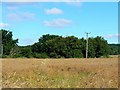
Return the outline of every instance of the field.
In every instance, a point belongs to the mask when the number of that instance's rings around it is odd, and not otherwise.
[[[19,59],[2,59],[2,87],[5,88],[117,88],[118,86],[118,58],[100,58],[82,59],[39,59],[23,59],[17,58]]]

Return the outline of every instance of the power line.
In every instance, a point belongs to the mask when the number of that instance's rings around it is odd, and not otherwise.
[[[85,32],[86,34],[86,58],[88,58],[88,34],[92,33],[91,32],[87,33],[89,32]]]

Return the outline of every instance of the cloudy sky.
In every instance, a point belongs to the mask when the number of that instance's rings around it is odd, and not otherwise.
[[[13,32],[13,38],[15,39],[19,38],[19,45],[29,45],[34,43],[37,42],[40,37],[45,34],[53,34],[57,35],[68,36],[73,35],[79,38],[86,37],[85,32],[90,32],[92,33],[88,36],[91,37],[101,36],[104,37],[108,42],[109,43],[118,43],[118,36],[120,36],[120,34],[118,34],[118,3],[116,2],[35,2],[20,2],[16,3],[12,2],[3,2],[5,3],[0,3],[1,7],[0,12],[2,12],[0,19],[1,20],[0,25],[0,29],[4,29],[9,30]]]

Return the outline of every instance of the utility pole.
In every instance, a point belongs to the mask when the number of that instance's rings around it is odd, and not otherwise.
[[[86,58],[88,58],[88,34],[92,33],[90,32],[91,33],[85,32],[86,34]]]

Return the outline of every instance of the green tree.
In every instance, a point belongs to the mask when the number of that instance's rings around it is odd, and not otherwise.
[[[94,58],[96,53],[95,49],[97,45],[96,46],[95,39],[93,38],[89,38],[88,41],[89,41],[88,48],[89,46],[88,53],[88,57],[90,58]]]
[[[120,44],[109,44],[110,48],[110,55],[119,55],[120,53]]]
[[[33,57],[31,47],[29,46],[23,46],[25,47],[21,47],[20,50],[20,56],[23,57],[27,57],[28,58]]]
[[[1,28],[0,32],[2,32],[2,39],[3,51],[3,55],[9,55],[12,48],[15,48],[13,47],[17,46],[18,40],[19,39],[13,40],[12,36],[13,36],[12,32],[2,29]]]
[[[81,51],[82,50],[82,46],[80,45],[81,43],[79,39],[73,36],[64,37],[56,35],[50,35],[46,34],[48,35],[43,35],[39,40],[39,42],[34,44],[32,47],[33,52],[36,53],[34,52],[41,53],[46,53],[49,57],[54,58],[62,58],[60,57],[64,58],[62,57],[69,58],[74,58],[83,57],[83,55]]]
[[[98,37],[94,38],[95,40],[94,44],[95,43],[94,45],[95,51],[96,54],[94,55],[97,57],[105,56],[106,58],[108,56],[110,52],[110,48],[107,42],[103,37],[97,36]]]
[[[86,40],[83,38],[80,39],[81,52],[82,53],[84,58],[86,57]]]
[[[20,47],[19,46],[15,46],[11,49],[10,54],[9,56],[14,58],[21,57],[20,53],[21,53]]]

